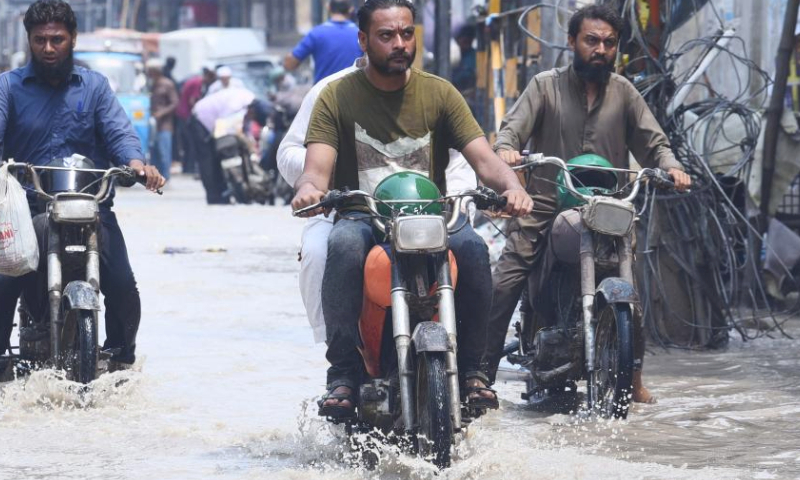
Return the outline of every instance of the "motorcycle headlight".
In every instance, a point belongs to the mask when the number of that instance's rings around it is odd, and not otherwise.
[[[631,203],[608,197],[601,197],[597,196],[591,198],[582,211],[582,218],[586,226],[590,229],[599,233],[614,236],[626,236],[631,232],[635,219],[635,209]]]
[[[53,220],[57,223],[92,223],[96,221],[99,209],[96,201],[93,195],[65,193],[66,194],[57,194],[52,202],[52,208],[51,213]]]
[[[411,216],[399,217],[394,220],[394,242],[396,251],[403,253],[422,252],[436,252],[445,251],[447,244],[447,230],[444,217],[437,215],[415,215]]]

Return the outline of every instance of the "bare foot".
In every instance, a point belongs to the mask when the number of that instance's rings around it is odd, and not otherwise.
[[[632,398],[633,402],[638,403],[654,404],[657,403],[657,398],[651,394],[647,388],[643,384],[642,375],[642,371],[634,371],[632,382],[632,391],[633,389]]]

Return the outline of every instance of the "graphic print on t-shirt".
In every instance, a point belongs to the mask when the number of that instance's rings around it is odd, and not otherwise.
[[[393,173],[405,171],[411,171],[428,176],[430,168],[430,146],[432,133],[428,132],[425,136],[417,139],[406,137],[399,138],[391,143],[385,144],[370,136],[363,127],[355,123],[355,139],[359,181],[359,188],[368,192],[373,192],[378,183],[386,177]]]

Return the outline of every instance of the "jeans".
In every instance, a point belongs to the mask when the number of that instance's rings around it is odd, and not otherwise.
[[[343,381],[354,387],[360,382],[363,365],[357,347],[360,343],[358,329],[358,322],[362,305],[365,260],[372,247],[376,244],[369,219],[366,213],[357,212],[347,214],[347,218],[339,220],[332,229],[328,243],[328,254],[322,288],[322,304],[326,327],[328,348],[326,356],[331,365],[328,371],[327,381],[330,386],[335,381]],[[458,368],[461,375],[480,370],[480,362],[485,346],[487,324],[491,306],[491,274],[488,247],[467,222],[464,227],[449,237],[449,247],[456,259],[459,271],[455,295],[458,343]]]
[[[153,163],[165,179],[169,179],[172,160],[172,152],[173,132],[169,131],[158,131],[156,137],[156,150]]]
[[[105,322],[107,338],[102,348],[122,348],[120,353],[114,359],[126,363],[133,363],[135,359],[136,337],[141,316],[140,298],[133,272],[130,265],[125,242],[114,213],[108,209],[100,207],[99,241],[100,245],[100,289],[105,298]],[[25,295],[26,302],[34,315],[38,316],[47,311],[47,294],[46,290],[47,274],[46,220],[43,215],[34,219],[40,246],[40,262],[38,271],[18,277],[11,277],[0,275],[0,354],[4,353],[9,347],[15,308],[21,294]]]

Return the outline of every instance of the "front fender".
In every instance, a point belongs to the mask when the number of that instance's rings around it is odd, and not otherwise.
[[[607,277],[600,282],[596,289],[595,295],[597,304],[599,305],[621,303],[634,303],[638,301],[637,295],[635,289],[632,284],[622,278],[614,277]]]
[[[87,281],[72,281],[67,285],[62,294],[62,305],[65,310],[74,310],[78,309],[100,311],[99,294]]]
[[[412,335],[412,339],[416,352],[444,352],[451,351],[450,344],[447,333],[443,326],[437,322],[427,321],[418,324],[414,330]]]

